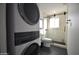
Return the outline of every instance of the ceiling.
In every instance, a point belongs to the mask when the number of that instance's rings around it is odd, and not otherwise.
[[[38,5],[40,12],[40,18],[41,18],[51,15],[61,13],[66,11],[67,13],[67,4],[63,3],[39,3],[36,5]]]

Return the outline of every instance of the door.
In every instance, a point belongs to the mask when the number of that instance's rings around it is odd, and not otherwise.
[[[39,20],[39,16],[40,16],[39,12],[39,8],[38,8],[37,4],[33,3],[24,3],[26,4],[20,3],[22,4],[18,4],[18,10],[24,21],[29,24],[32,25],[36,24]]]
[[[52,17],[49,19],[48,28],[49,26],[47,33],[48,34],[47,37],[52,39],[53,40],[58,42],[62,42],[65,43],[65,25],[66,15],[62,14],[60,15],[58,15],[54,17]]]
[[[68,37],[67,44],[68,54],[71,55],[75,55],[79,54],[79,4],[68,4],[68,18],[70,21],[68,27]]]

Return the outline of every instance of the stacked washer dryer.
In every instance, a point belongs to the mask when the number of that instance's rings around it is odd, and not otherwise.
[[[13,30],[12,28],[14,36],[14,40],[13,40],[15,45],[14,46],[16,56],[17,55],[21,54],[26,55],[33,55],[37,54],[39,50],[39,45],[40,47],[41,43],[39,36],[39,15],[40,17],[39,13],[39,9],[37,5],[38,4],[32,3],[21,3],[17,4],[18,3],[14,4],[7,4],[7,10],[8,16],[7,14],[8,18],[7,18],[8,20],[10,16],[10,20],[13,20]],[[8,45],[11,46],[9,43]],[[10,41],[8,42],[10,43]]]

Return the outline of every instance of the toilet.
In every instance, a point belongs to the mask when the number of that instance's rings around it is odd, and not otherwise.
[[[41,39],[41,40],[43,44],[43,46],[48,47],[50,47],[52,42],[52,39],[44,37],[43,35]]]

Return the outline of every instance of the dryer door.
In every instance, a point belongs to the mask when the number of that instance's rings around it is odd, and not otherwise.
[[[39,51],[39,45],[36,43],[31,44],[28,48],[26,48],[23,50],[22,55],[38,55]]]
[[[18,4],[18,10],[21,16],[25,22],[31,25],[32,25],[36,24],[39,20],[39,11],[38,6],[34,3],[20,3],[22,4]]]

